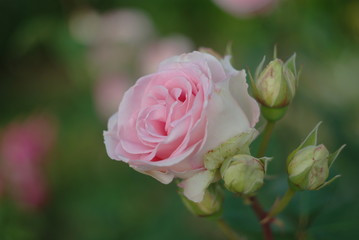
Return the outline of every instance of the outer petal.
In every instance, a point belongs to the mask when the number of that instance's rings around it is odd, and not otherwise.
[[[220,90],[215,90],[215,91],[211,98],[209,103],[207,112],[208,120],[208,126],[207,139],[203,150],[199,154],[202,156],[208,151],[218,146],[230,138],[234,137],[234,136],[246,131],[250,128],[250,124],[248,119],[245,113],[238,104],[232,96],[230,92],[228,82],[227,81],[217,84],[216,87]]]
[[[120,139],[118,133],[118,127],[117,123],[118,119],[118,113],[114,113],[110,118],[108,122],[108,131],[104,131],[104,140],[106,148],[107,153],[110,158],[116,160],[120,160],[125,162],[129,162],[125,159],[119,159],[118,155],[116,154],[116,150],[118,143],[119,145]]]
[[[187,63],[195,64],[197,68],[201,69],[203,74],[211,74],[206,77],[210,77],[214,83],[224,81],[226,78],[226,74],[221,63],[217,58],[212,55],[205,53],[195,51],[188,54],[184,54],[170,58],[164,61],[160,64],[159,70],[175,69],[180,67]]]
[[[168,184],[173,181],[174,175],[171,173],[165,172],[153,170],[143,171],[139,168],[135,167],[132,166],[134,170],[135,170],[139,172],[150,176],[154,178],[164,184]]]
[[[232,67],[230,62],[231,56],[226,56],[222,62],[223,66],[230,77],[229,84],[229,89],[233,97],[237,102],[246,115],[250,123],[250,127],[254,127],[256,123],[257,123],[259,119],[260,111],[259,106],[255,99],[250,96],[248,92],[248,85],[246,82],[246,74],[244,70],[238,71]]]
[[[202,171],[191,177],[183,181],[178,185],[183,188],[184,192],[183,193],[186,197],[194,202],[198,202],[202,201],[205,191],[209,185],[213,180],[216,174],[212,171]]]

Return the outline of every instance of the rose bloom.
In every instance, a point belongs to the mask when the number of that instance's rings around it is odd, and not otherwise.
[[[268,11],[271,10],[278,0],[214,0],[215,3],[224,10],[229,13],[235,16],[241,16],[243,17],[263,13]]]
[[[203,155],[225,141],[254,127],[259,118],[259,108],[257,103],[248,93],[244,70],[238,71],[233,68],[230,63],[230,56],[219,59],[207,53],[193,52],[164,60],[160,65],[157,72],[140,78],[125,94],[117,112],[108,121],[108,131],[104,132],[105,143],[108,155],[113,159],[128,163],[130,167],[142,173],[147,174],[166,184],[170,183],[174,178],[187,179],[205,171]],[[206,185],[199,179],[194,185],[182,184],[185,196],[193,201],[200,202],[203,196]],[[191,188],[190,192],[186,190],[187,186]]]

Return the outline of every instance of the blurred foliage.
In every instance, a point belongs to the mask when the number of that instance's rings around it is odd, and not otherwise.
[[[208,0],[153,0],[149,1],[131,0],[88,1],[2,0],[0,4],[0,129],[16,118],[23,117],[37,111],[48,111],[59,119],[59,137],[57,146],[49,158],[47,173],[51,190],[50,200],[41,212],[22,212],[7,198],[1,199],[0,212],[0,239],[8,240],[37,239],[196,239],[224,239],[213,222],[191,216],[186,210],[177,194],[175,184],[166,186],[149,177],[135,172],[124,164],[109,159],[106,154],[102,134],[107,124],[97,116],[94,108],[93,89],[94,76],[87,70],[86,61],[88,47],[74,39],[69,30],[69,18],[81,9],[90,8],[101,13],[120,8],[136,8],[148,15],[161,37],[178,32],[192,39],[196,47],[205,46],[223,53],[227,43],[232,42],[235,67],[253,70],[264,55],[271,55],[273,46],[277,45],[279,51],[278,56],[286,60],[295,51],[302,71],[298,93],[286,116],[276,127],[268,154],[276,157],[269,165],[269,177],[259,195],[260,200],[267,209],[277,197],[284,193],[287,185],[284,166],[285,157],[302,140],[318,121],[323,120],[319,140],[327,145],[330,151],[334,151],[343,143],[348,144],[332,169],[332,175],[340,173],[343,177],[319,192],[302,192],[297,194],[287,210],[279,216],[283,226],[275,226],[276,239],[358,239],[359,191],[355,185],[358,181],[359,130],[359,3],[355,0],[282,0],[274,11],[265,15],[242,19],[228,15]],[[261,239],[260,227],[254,215],[242,201],[228,193],[225,201],[224,216],[234,228],[253,239]],[[141,75],[135,72],[133,81]]]

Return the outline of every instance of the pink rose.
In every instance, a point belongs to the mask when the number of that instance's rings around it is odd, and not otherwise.
[[[157,72],[140,78],[125,94],[117,112],[108,121],[108,131],[104,132],[105,143],[108,155],[113,159],[125,162],[131,167],[142,173],[150,175],[165,184],[170,183],[175,177],[183,179],[196,178],[195,185],[181,184],[185,188],[184,194],[190,199],[197,202],[201,200],[210,176],[206,172],[203,159],[204,154],[230,138],[247,131],[254,127],[259,118],[259,108],[257,103],[248,93],[244,70],[240,71],[235,70],[229,62],[230,56],[219,59],[207,53],[194,52],[167,59],[160,64]],[[185,189],[191,187],[191,192]]]

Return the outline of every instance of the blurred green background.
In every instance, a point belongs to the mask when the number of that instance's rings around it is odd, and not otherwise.
[[[286,116],[277,126],[267,155],[275,156],[269,167],[270,178],[259,194],[259,199],[267,209],[277,196],[283,195],[287,185],[284,164],[286,157],[318,122],[322,120],[319,140],[333,152],[343,144],[348,144],[332,168],[331,175],[342,174],[341,178],[322,190],[297,194],[287,210],[279,216],[283,223],[283,227],[275,227],[276,239],[359,239],[359,192],[358,188],[359,118],[359,0],[281,0],[276,7],[263,14],[239,17],[228,14],[211,1],[201,0],[153,0],[149,1],[131,0],[85,1],[1,0],[0,8],[0,129],[4,129],[12,121],[25,118],[37,112],[46,112],[56,118],[58,131],[56,144],[48,157],[45,170],[49,194],[46,205],[35,211],[25,211],[19,207],[7,196],[0,200],[0,239],[8,240],[37,239],[102,239],[106,240],[119,239],[225,239],[214,222],[194,217],[186,210],[177,194],[175,183],[166,186],[149,177],[133,171],[125,164],[109,159],[105,151],[102,133],[106,128],[108,113],[101,113],[96,93],[100,77],[107,74],[126,76],[130,85],[145,72],[137,67],[143,63],[139,56],[148,48],[148,42],[154,44],[172,36],[181,36],[187,50],[205,46],[223,53],[228,42],[232,42],[235,68],[248,69],[253,72],[264,55],[271,56],[275,44],[280,58],[287,59],[293,52],[297,52],[297,63],[302,69],[298,93]],[[253,213],[241,200],[227,193],[224,208],[224,218],[237,230],[252,239],[261,239],[260,228]],[[121,26],[142,40],[117,38],[121,32],[109,40],[113,26],[106,30],[106,24],[111,25],[111,20],[104,20],[108,13],[131,11],[140,16],[137,26],[131,17],[122,21]],[[98,49],[106,49],[105,54]]]

